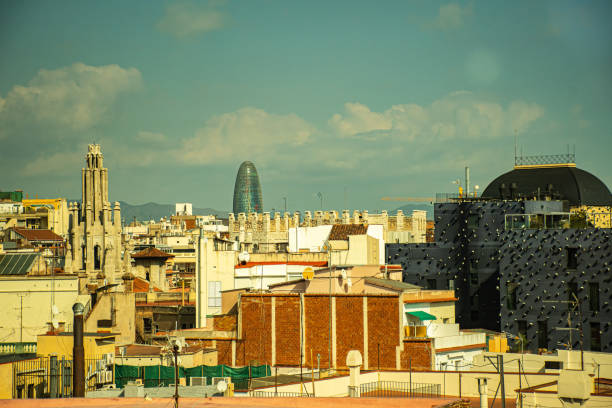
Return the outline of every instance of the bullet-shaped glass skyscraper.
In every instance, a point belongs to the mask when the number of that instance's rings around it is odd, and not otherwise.
[[[263,208],[262,192],[257,171],[253,163],[249,161],[246,161],[241,164],[237,174],[234,191],[233,200],[233,214],[243,213],[262,212]]]

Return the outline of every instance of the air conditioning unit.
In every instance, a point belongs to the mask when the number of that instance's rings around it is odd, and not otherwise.
[[[231,377],[212,377],[212,385],[215,386],[216,386],[219,381],[223,381],[227,384],[231,383]]]
[[[192,386],[207,386],[206,377],[190,377],[190,381],[189,385]]]

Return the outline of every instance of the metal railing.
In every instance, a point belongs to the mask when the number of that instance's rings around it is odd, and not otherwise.
[[[507,214],[505,217],[505,230],[534,229],[574,229],[603,228],[609,228],[612,224],[612,214],[608,213],[583,213],[578,212],[574,213],[556,213],[534,214]]]
[[[360,387],[360,397],[392,397],[415,398],[435,398],[440,397],[441,385],[439,384],[415,383],[391,381],[380,381],[361,384]]]
[[[295,392],[284,392],[264,391],[251,391],[250,394],[251,397],[261,397],[265,398],[280,397],[310,397],[310,394]]]
[[[566,154],[548,155],[522,156],[515,156],[515,166],[528,166],[539,165],[562,164],[566,164],[575,163],[575,154],[571,153]]]
[[[30,360],[26,360],[13,363],[13,399],[32,398],[57,398],[70,397],[72,394],[72,360],[60,360],[56,357],[41,357]]]

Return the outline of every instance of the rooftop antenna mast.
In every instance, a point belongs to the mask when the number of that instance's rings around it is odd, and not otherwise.
[[[517,163],[517,151],[518,133],[516,128],[514,131],[514,150],[515,166]]]

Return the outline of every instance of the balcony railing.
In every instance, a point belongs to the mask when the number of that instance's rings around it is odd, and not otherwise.
[[[29,353],[37,353],[37,342],[9,342],[7,343],[0,343],[0,355],[20,354]]]

